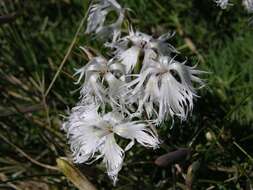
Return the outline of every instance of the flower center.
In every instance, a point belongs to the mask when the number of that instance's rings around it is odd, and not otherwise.
[[[112,133],[113,133],[113,129],[112,125],[108,122],[104,122],[101,127],[99,126],[91,126],[93,127],[93,131],[96,136],[100,138],[101,138]]]

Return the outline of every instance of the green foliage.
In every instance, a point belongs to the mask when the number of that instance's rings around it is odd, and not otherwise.
[[[253,78],[252,74],[253,68],[253,57],[252,59],[253,51],[252,47],[253,41],[252,34],[247,33],[238,37],[237,37],[232,41],[230,40],[227,42],[225,47],[218,51],[210,51],[206,59],[208,65],[208,69],[211,73],[212,77],[211,75],[208,79],[210,86],[215,86],[219,88],[210,89],[213,95],[218,97],[221,101],[223,111],[231,110],[226,114],[226,119],[239,122],[242,124],[250,124],[253,119],[253,107],[252,103],[253,83]]]
[[[252,180],[253,130],[252,126],[253,118],[253,76],[253,42],[252,29],[248,24],[249,15],[245,13],[242,7],[234,1],[235,5],[224,11],[219,9],[212,1],[202,0],[185,1],[181,0],[121,0],[122,4],[134,11],[128,14],[135,26],[142,31],[156,36],[168,31],[177,31],[171,42],[183,53],[179,57],[187,56],[190,64],[199,63],[200,68],[211,73],[204,75],[208,86],[198,91],[201,97],[196,100],[194,111],[187,122],[176,121],[171,129],[171,122],[165,123],[159,130],[161,138],[164,142],[162,148],[154,151],[137,146],[126,155],[124,167],[120,173],[118,185],[113,188],[101,165],[97,163],[90,166],[82,165],[78,168],[100,189],[173,189],[207,189],[250,189]],[[6,24],[0,23],[0,86],[1,90],[0,125],[0,189],[33,189],[75,189],[71,183],[54,168],[57,157],[70,155],[65,135],[61,130],[62,115],[66,115],[66,111],[78,101],[78,86],[73,84],[76,79],[72,76],[74,68],[78,68],[87,62],[78,47],[82,45],[91,45],[100,51],[104,52],[104,48],[93,37],[84,35],[85,25],[81,30],[76,43],[67,61],[48,94],[46,93],[63,59],[89,4],[88,0],[48,0],[42,1],[2,0],[0,4],[0,15],[9,15],[16,12],[16,17]],[[154,160],[159,156],[184,146],[190,149],[192,153],[185,161],[178,162],[178,165],[172,164],[165,168],[160,168],[154,164]]]

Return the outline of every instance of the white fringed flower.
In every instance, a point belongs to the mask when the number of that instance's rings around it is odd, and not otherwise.
[[[229,0],[215,0],[216,4],[222,8],[222,9],[226,9],[229,5],[231,5],[229,2]]]
[[[108,103],[116,103],[121,96],[121,91],[119,90],[124,83],[125,85],[125,79],[124,66],[121,64],[112,60],[107,61],[104,57],[98,56],[90,60],[85,66],[81,68],[76,71],[75,75],[80,75],[77,83],[80,83],[81,79],[85,76],[85,81],[83,85],[82,84],[81,94],[84,101],[87,98],[93,97],[95,102],[98,104],[103,103],[103,104]]]
[[[91,5],[88,12],[89,16],[87,22],[88,20],[86,31],[86,33],[90,33],[94,32],[95,33],[101,38],[107,38],[113,36],[115,39],[120,33],[120,28],[124,19],[124,14],[125,10],[118,4],[116,0],[95,0],[95,3]],[[107,25],[105,25],[106,16],[112,11],[114,11],[118,14],[118,18],[114,23]]]
[[[163,35],[156,39],[151,36],[144,33],[138,32],[134,32],[131,28],[129,31],[129,35],[119,39],[115,42],[106,44],[107,46],[115,49],[115,57],[117,57],[126,68],[126,73],[131,73],[138,62],[142,54],[144,54],[144,57],[142,61],[142,65],[148,65],[153,63],[153,59],[157,57],[159,55],[169,55],[173,52],[177,52],[175,48],[166,41],[173,36],[169,33]]]
[[[118,172],[121,170],[124,157],[124,151],[116,142],[115,137],[114,139],[115,134],[126,139],[130,139],[131,140],[129,144],[124,150],[129,150],[133,145],[135,141],[139,142],[142,146],[148,147],[157,148],[159,144],[159,141],[152,131],[150,130],[144,122],[138,121],[130,121],[126,118],[124,118],[117,112],[110,112],[104,115],[100,115],[98,112],[98,107],[94,104],[90,104],[89,106],[85,106],[81,105],[74,107],[71,114],[68,119],[68,121],[64,123],[63,127],[66,132],[69,139],[70,146],[73,153],[74,162],[79,163],[89,163],[103,157],[103,162],[106,166],[108,175],[115,183],[117,179]]]
[[[127,84],[127,88],[133,89],[129,91],[129,101],[139,101],[138,112],[142,113],[144,109],[149,118],[153,116],[158,117],[158,121],[162,121],[167,118],[168,114],[172,117],[175,115],[180,117],[182,120],[186,119],[188,112],[192,110],[193,106],[193,98],[197,96],[194,88],[191,82],[196,82],[203,85],[203,82],[196,76],[199,74],[204,72],[196,70],[195,71],[195,67],[190,67],[185,65],[185,62],[183,63],[178,62],[171,58],[166,56],[161,56],[156,64],[143,69],[140,74],[138,74],[136,79]]]
[[[168,33],[156,38],[144,33],[134,31],[131,27],[127,36],[121,37],[121,26],[123,22],[125,11],[115,0],[93,0],[88,12],[88,20],[86,33],[94,33],[101,38],[111,39],[105,46],[114,49],[113,56],[109,59],[99,56],[93,57],[93,55],[88,49],[81,47],[90,60],[85,66],[77,70],[75,75],[79,75],[77,83],[80,83],[83,77],[84,81],[81,88],[81,99],[79,104],[73,108],[67,120],[63,125],[63,129],[66,131],[73,157],[74,162],[89,164],[101,158],[106,167],[108,176],[116,183],[118,174],[122,167],[125,154],[136,142],[146,147],[153,148],[157,148],[160,143],[154,127],[149,125],[158,123],[165,120],[169,116],[178,116],[182,119],[186,118],[188,114],[193,108],[193,99],[197,96],[192,83],[194,82],[203,85],[202,80],[197,76],[203,72],[195,69],[195,67],[190,67],[171,58],[173,53],[178,53],[176,49],[167,42],[174,34]],[[111,12],[115,12],[118,16],[117,20],[111,24],[106,24],[106,19]],[[117,141],[121,139],[127,140],[130,142],[122,149],[115,140],[117,135]],[[229,1],[216,0],[216,3],[225,8]],[[144,114],[146,121],[143,121]],[[137,118],[141,120],[136,121]]]

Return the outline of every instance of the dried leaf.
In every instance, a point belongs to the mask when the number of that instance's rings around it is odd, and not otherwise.
[[[56,162],[59,169],[79,190],[96,190],[96,189],[93,184],[91,184],[87,178],[69,161],[65,158],[61,157],[62,158],[58,158]]]
[[[185,148],[181,148],[175,151],[171,152],[170,152],[159,157],[155,160],[155,164],[162,167],[165,167],[171,164],[178,163],[178,162],[183,160],[187,158],[187,157],[190,153],[190,150]]]

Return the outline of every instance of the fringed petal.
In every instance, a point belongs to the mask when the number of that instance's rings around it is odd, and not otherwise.
[[[117,125],[113,128],[114,132],[120,136],[131,140],[135,140],[142,145],[146,147],[157,148],[159,144],[160,143],[158,139],[152,131],[152,130],[147,127],[147,125],[142,122],[138,122],[132,121],[134,122],[128,122]]]
[[[123,162],[124,156],[124,152],[121,147],[119,147],[114,138],[113,134],[110,134],[106,136],[106,139],[104,144],[102,148],[101,149],[101,153],[103,156],[103,163],[105,163],[107,169],[107,173],[109,177],[113,180],[114,185],[116,184],[117,180],[118,172],[121,170]]]

